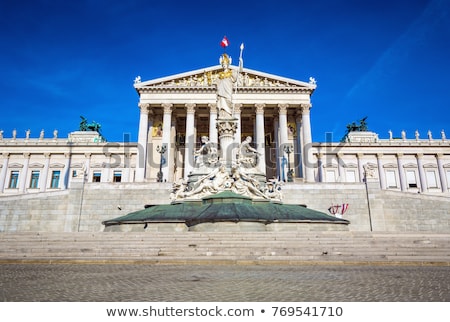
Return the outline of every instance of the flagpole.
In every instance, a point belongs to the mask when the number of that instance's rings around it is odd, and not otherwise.
[[[235,94],[237,94],[237,90],[239,78],[239,76],[243,68],[243,64],[242,55],[244,47],[244,45],[245,44],[241,43],[240,50],[239,62],[238,71],[236,82],[235,89]]]
[[[239,78],[240,73],[243,67],[242,54],[244,48],[244,44],[242,43],[241,42],[240,50],[239,63],[237,75],[235,85],[235,95],[237,95],[237,91]],[[232,102],[232,114],[234,117],[234,102]]]

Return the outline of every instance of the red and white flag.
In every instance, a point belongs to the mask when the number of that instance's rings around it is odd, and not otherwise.
[[[342,203],[341,214],[344,214],[347,210],[349,206],[349,204],[345,203],[343,205]]]
[[[224,48],[229,46],[229,42],[226,36],[224,36],[220,44],[223,48]]]

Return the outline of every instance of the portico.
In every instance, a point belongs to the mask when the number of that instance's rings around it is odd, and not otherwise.
[[[208,68],[144,82],[135,82],[135,87],[140,97],[139,106],[141,115],[140,120],[138,142],[138,161],[136,172],[136,182],[155,181],[159,166],[159,155],[156,151],[156,146],[167,145],[168,149],[163,158],[163,181],[173,182],[186,177],[192,170],[194,163],[193,153],[199,147],[202,136],[208,136],[211,142],[218,144],[216,122],[218,113],[215,82],[222,66],[215,66]],[[244,68],[233,95],[233,117],[238,120],[236,132],[232,148],[237,148],[244,137],[251,136],[253,145],[261,155],[258,166],[268,179],[285,177],[287,159],[281,148],[289,143],[294,147],[295,158],[291,158],[290,168],[294,169],[294,178],[302,178],[306,181],[314,181],[314,172],[304,167],[309,153],[303,154],[304,147],[312,142],[309,112],[311,105],[311,95],[317,86],[312,82],[307,83],[268,74]]]

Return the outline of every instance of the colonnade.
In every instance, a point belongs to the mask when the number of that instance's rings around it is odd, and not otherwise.
[[[303,156],[295,170],[297,178],[302,174],[306,182],[314,182],[314,170],[311,164],[312,154],[310,147],[312,142],[310,119],[310,104],[293,105],[287,104],[278,104],[275,108],[277,115],[273,115],[274,119],[273,133],[278,153],[277,168],[280,168],[280,160],[283,152],[281,148],[286,145],[291,144],[288,137],[288,111],[292,109],[295,119],[297,132],[296,139],[292,142],[294,146],[294,154]],[[164,181],[174,181],[173,166],[173,152],[170,147],[174,145],[176,136],[171,135],[171,131],[173,120],[174,105],[170,103],[165,103],[155,106],[145,103],[139,103],[140,117],[138,140],[138,159],[136,165],[136,182],[144,182],[148,176],[146,172],[150,166],[148,161],[149,153],[148,149],[152,141],[151,131],[154,123],[156,114],[162,114],[163,129],[161,144],[168,147],[164,155],[166,162],[162,167]],[[185,149],[183,169],[184,179],[192,171],[194,164],[193,154],[196,146],[195,140],[196,110],[200,105],[187,102],[184,106],[186,118]],[[254,119],[253,140],[257,150],[261,155],[258,166],[261,173],[266,173],[265,135],[265,119],[266,104],[252,104],[255,111]],[[216,126],[217,108],[215,103],[208,103],[209,115],[209,136],[210,142],[218,144],[218,137]],[[240,144],[241,134],[241,116],[242,104],[234,104],[234,115],[238,123],[235,139],[236,146]]]
[[[392,163],[392,153],[376,153],[376,167],[373,163],[373,167],[377,169],[378,173],[378,177],[381,189],[398,189],[403,192],[408,192],[411,188],[410,184],[417,185],[413,188],[421,192],[427,192],[431,189],[436,190],[440,189],[444,193],[449,191],[449,187],[448,178],[450,178],[450,172],[449,163],[445,164],[444,153],[432,154],[435,158],[435,162],[431,161],[430,155],[427,155],[427,164],[424,164],[424,153],[415,153],[414,157],[416,160],[415,164],[411,163],[411,154],[398,152],[394,153],[395,157],[395,163]],[[366,176],[364,168],[365,164],[372,164],[366,159],[374,154],[356,153],[357,166],[358,175],[361,183]],[[343,153],[332,154],[337,159],[338,177],[343,178],[344,172],[345,160],[349,160],[348,153],[345,158]],[[318,176],[318,182],[325,182],[324,167],[323,160],[326,154],[317,152]],[[388,181],[386,171],[396,169],[396,177],[399,181],[392,187]],[[414,176],[412,179],[408,177],[407,172],[414,172]],[[427,178],[427,172],[431,172],[431,178]],[[428,182],[433,179],[435,175],[436,182]],[[389,156],[388,160],[384,157]]]

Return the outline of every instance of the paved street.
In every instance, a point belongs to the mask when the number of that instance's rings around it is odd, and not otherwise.
[[[276,266],[218,265],[171,265],[91,264],[87,265],[75,264],[2,264],[0,268],[0,295],[2,301],[62,301],[67,302],[82,301],[148,301],[152,302],[175,301],[212,302],[245,301],[268,301],[272,302],[309,301],[450,301],[450,266]]]

